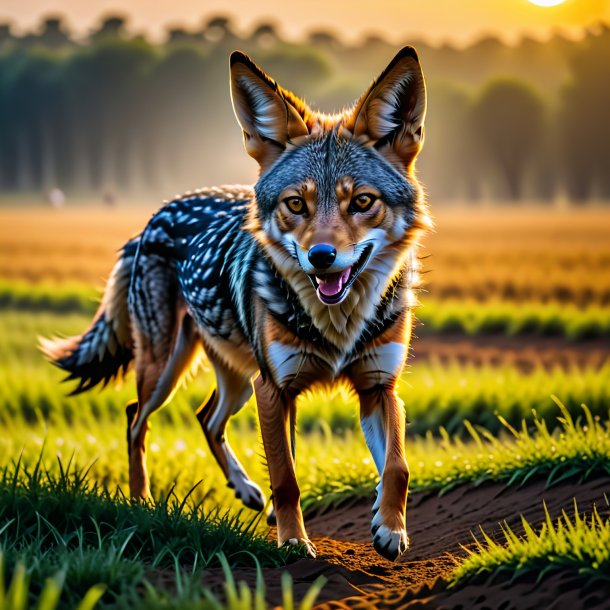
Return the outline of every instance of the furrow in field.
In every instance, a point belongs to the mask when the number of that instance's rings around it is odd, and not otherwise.
[[[520,514],[536,527],[545,520],[543,500],[553,518],[572,507],[575,494],[581,512],[590,513],[594,506],[607,508],[606,497],[609,487],[607,478],[595,478],[578,485],[570,480],[547,489],[544,481],[531,481],[524,487],[508,487],[502,483],[487,483],[481,486],[463,485],[442,496],[429,492],[410,494],[407,512],[407,524],[411,546],[405,557],[397,563],[388,562],[377,554],[370,543],[371,501],[347,502],[339,507],[321,512],[306,519],[306,525],[319,553],[317,561],[301,560],[282,569],[271,568],[264,571],[268,602],[273,606],[281,604],[280,579],[282,571],[289,571],[295,583],[295,598],[301,598],[317,577],[323,576],[328,580],[318,599],[321,608],[398,608],[409,602],[416,608],[431,597],[437,601],[422,607],[451,608],[454,600],[470,599],[469,608],[485,607],[484,603],[477,603],[473,592],[481,592],[485,587],[470,584],[465,589],[448,592],[442,579],[449,578],[458,560],[467,556],[461,545],[472,545],[472,532],[478,532],[481,525],[492,538],[499,538],[504,520],[519,534],[523,532]],[[545,605],[531,606],[526,604],[542,602],[552,596],[568,601],[569,596],[560,586],[569,575],[551,578],[540,590],[539,597],[531,597],[537,590],[533,583],[526,580],[519,585],[523,592],[529,591],[530,597],[524,597],[525,605],[508,606],[520,609],[550,607]],[[225,576],[218,570],[208,570],[204,578],[207,584],[220,593]],[[481,602],[510,594],[506,583],[500,583],[489,589],[489,597],[482,598]],[[235,571],[235,578],[254,584],[256,574],[253,569],[243,568]]]

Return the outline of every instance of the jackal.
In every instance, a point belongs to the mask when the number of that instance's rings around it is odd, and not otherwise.
[[[405,46],[350,110],[334,115],[319,114],[269,77],[246,55],[236,50],[230,58],[232,102],[247,151],[261,166],[255,187],[217,187],[190,193],[165,205],[154,215],[141,234],[125,244],[92,324],[81,336],[44,342],[43,348],[52,361],[79,382],[76,394],[123,373],[134,359],[138,401],[127,406],[130,492],[133,498],[150,497],[145,455],[148,417],[167,402],[201,348],[215,369],[216,388],[196,414],[213,454],[238,498],[249,508],[262,511],[266,499],[235,456],[224,434],[227,421],[255,394],[269,474],[279,544],[303,544],[313,557],[316,553],[304,527],[294,463],[295,400],[300,393],[316,384],[349,383],[359,398],[362,430],[380,476],[371,525],[374,548],[391,560],[407,550],[405,514],[409,473],[405,456],[405,414],[394,388],[406,358],[412,326],[411,311],[418,239],[429,223],[422,191],[414,174],[414,161],[422,145],[426,98],[424,79],[415,49]]]

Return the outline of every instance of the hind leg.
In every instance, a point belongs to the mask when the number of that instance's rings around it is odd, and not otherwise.
[[[197,413],[197,417],[209,445],[210,449],[226,478],[229,487],[234,489],[236,497],[247,507],[260,512],[264,507],[265,499],[260,487],[249,478],[245,470],[235,455],[225,436],[226,426],[230,417],[238,412],[248,400],[252,394],[252,387],[250,378],[234,371],[218,360],[212,360],[216,375],[217,387],[208,400]]]
[[[166,356],[157,344],[157,349],[143,336],[138,336],[138,348],[136,360],[136,370],[138,393],[138,402],[127,405],[130,496],[134,499],[146,499],[150,497],[149,479],[146,462],[146,439],[149,427],[148,422],[149,416],[169,401],[183,374],[190,364],[197,344],[197,338],[193,328],[192,319],[182,314],[176,327],[175,336],[171,349],[166,351]]]

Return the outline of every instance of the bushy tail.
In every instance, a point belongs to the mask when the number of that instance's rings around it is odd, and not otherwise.
[[[128,308],[128,296],[133,262],[136,255],[139,237],[127,243],[122,250],[120,258],[114,267],[106,285],[103,298],[91,324],[84,333],[78,336],[63,338],[39,339],[40,348],[53,364],[69,373],[65,381],[78,380],[78,385],[69,395],[75,395],[86,391],[101,383],[105,385],[112,379],[124,374],[133,358],[133,350],[131,326]]]

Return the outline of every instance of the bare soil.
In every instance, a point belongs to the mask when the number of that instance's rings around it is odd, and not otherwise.
[[[472,544],[472,532],[478,532],[480,524],[491,537],[500,538],[500,523],[505,520],[517,532],[521,531],[521,514],[532,524],[539,524],[544,520],[543,499],[554,519],[565,509],[571,511],[576,496],[579,512],[590,512],[595,504],[603,515],[609,513],[606,495],[610,490],[610,479],[596,478],[581,484],[565,482],[547,489],[543,481],[529,481],[526,487],[507,486],[503,483],[487,483],[478,487],[462,486],[440,497],[431,493],[417,493],[410,496],[407,518],[411,547],[403,560],[392,564],[376,554],[370,543],[370,502],[357,501],[309,517],[306,521],[308,530],[318,550],[318,560],[303,559],[281,569],[264,569],[268,603],[275,606],[281,605],[281,573],[288,570],[293,578],[296,599],[300,599],[319,575],[328,579],[317,601],[320,608],[478,608],[514,610],[553,608],[568,610],[610,608],[610,589],[607,584],[586,585],[582,577],[567,569],[549,575],[540,583],[531,575],[511,581],[510,575],[490,577],[448,591],[444,579],[449,576],[457,560],[465,556],[463,546]],[[206,583],[222,593],[223,574],[218,570],[210,570],[206,575]],[[255,584],[255,570],[237,569],[235,579]]]
[[[548,370],[558,367],[568,370],[587,367],[599,369],[610,360],[610,341],[606,338],[578,341],[570,341],[562,337],[516,336],[484,335],[469,337],[462,334],[449,334],[432,336],[420,336],[412,341],[410,364],[433,361],[445,364],[458,362],[462,364],[483,365],[511,365],[523,372],[531,372],[541,365]]]

